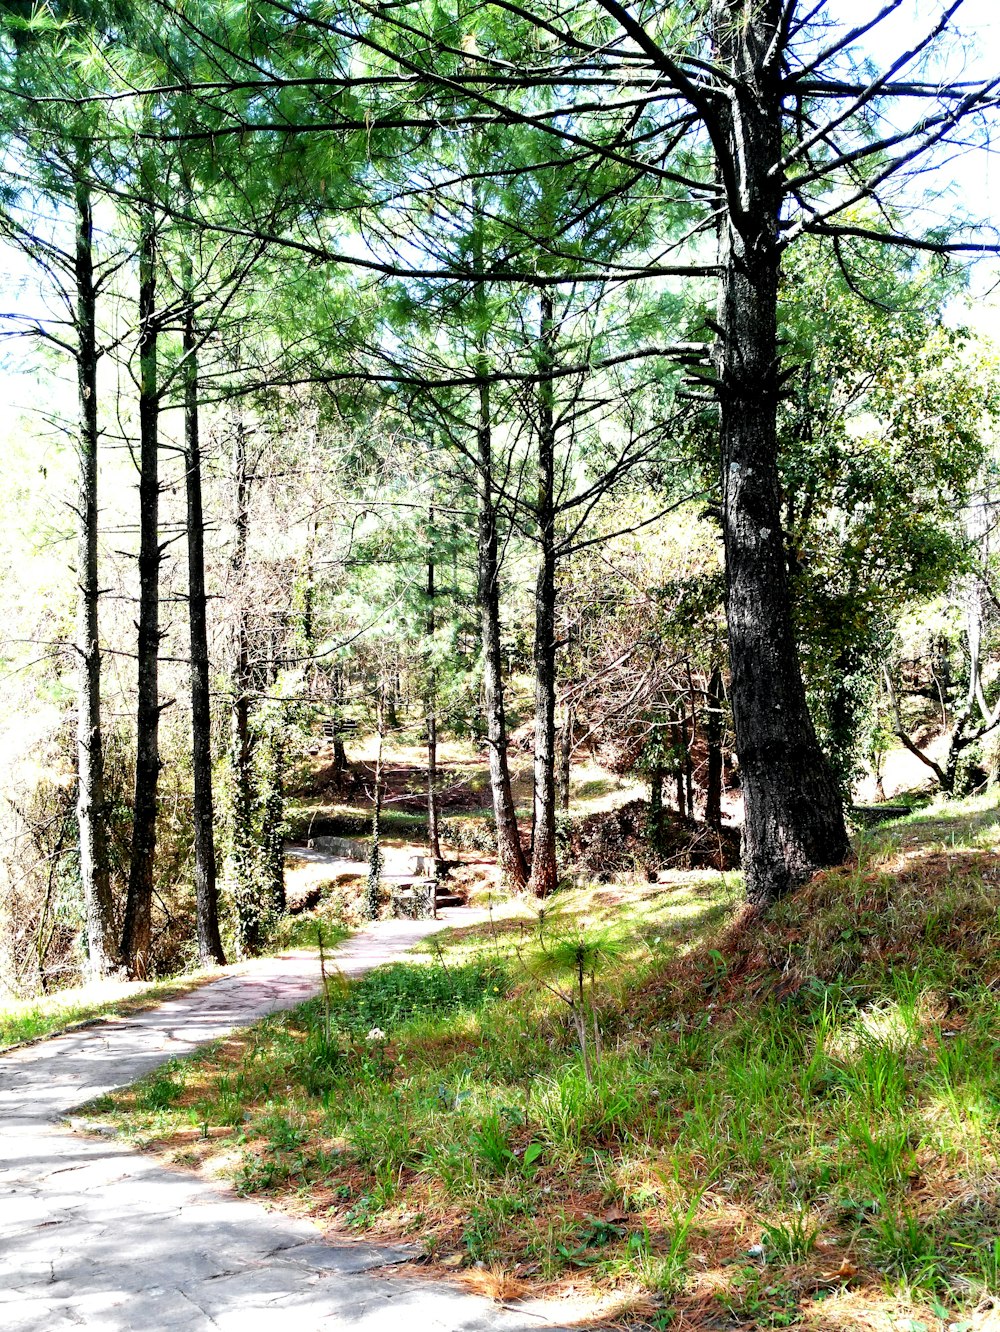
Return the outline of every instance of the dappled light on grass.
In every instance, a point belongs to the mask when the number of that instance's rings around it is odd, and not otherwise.
[[[428,1261],[497,1285],[586,1289],[642,1309],[649,1326],[897,1329],[910,1323],[977,1328],[1000,1288],[992,1241],[1000,1233],[999,886],[994,812],[972,805],[967,842],[960,817],[949,821],[956,845],[942,851],[941,814],[916,816],[865,840],[857,868],[829,871],[760,920],[742,912],[735,876],[685,875],[666,885],[616,884],[558,894],[541,913],[526,906],[423,945],[437,959],[372,973],[361,985],[262,1025],[208,1056],[170,1069],[171,1089],[153,1084],[117,1098],[118,1115],[143,1141],[157,1140],[183,1164],[221,1163],[242,1192],[268,1194],[337,1228],[420,1239]],[[566,985],[560,959],[577,957],[588,940],[586,996],[600,1029],[588,1076],[568,1006],[552,988]],[[933,840],[920,847],[920,818]]]

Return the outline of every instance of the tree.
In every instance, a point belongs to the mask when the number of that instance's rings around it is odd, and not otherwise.
[[[193,804],[198,953],[203,964],[226,962],[219,929],[212,773],[210,669],[204,547],[204,517],[202,495],[202,467],[199,410],[198,345],[190,263],[184,274],[184,324],[183,328],[185,481],[187,517],[189,631],[191,663]]]
[[[151,964],[152,934],[152,908],[156,838],[157,794],[160,770],[159,725],[161,710],[158,685],[160,632],[159,575],[162,553],[159,537],[159,412],[161,389],[158,372],[158,345],[162,316],[156,307],[158,243],[158,225],[151,205],[140,216],[138,316],[139,462],[139,579],[136,759],[131,850],[122,939],[122,957],[131,978],[147,978]]]
[[[968,560],[964,511],[981,474],[996,403],[995,373],[964,331],[945,315],[962,291],[954,275],[940,274],[938,264],[858,246],[849,282],[832,254],[807,241],[786,262],[782,321],[787,363],[795,369],[779,417],[782,518],[796,624],[813,713],[845,793],[849,795],[875,714],[883,669],[897,621],[908,605],[945,593]]]
[[[710,367],[693,357],[692,374],[717,400],[732,704],[746,806],[747,887],[751,901],[763,905],[848,852],[840,792],[806,703],[781,526],[778,413],[785,386],[778,316],[785,255],[804,236],[820,237],[849,271],[858,241],[944,254],[993,252],[994,239],[904,224],[900,205],[920,205],[914,182],[960,144],[987,144],[997,104],[997,78],[968,79],[948,66],[946,48],[963,0],[953,1],[895,56],[865,67],[857,46],[883,37],[889,45],[902,0],[891,0],[852,28],[832,21],[825,3],[802,8],[795,0],[693,0],[662,23],[660,13],[633,12],[616,0],[592,0],[568,27],[559,8],[489,5],[461,18],[414,1],[373,15],[366,5],[331,16],[307,2],[294,8],[294,34],[288,35],[286,6],[264,6],[248,40],[239,19],[206,22],[187,7],[170,15],[179,30],[198,33],[216,61],[211,86],[182,85],[158,94],[198,100],[204,123],[188,141],[256,135],[271,170],[292,139],[327,167],[367,230],[363,245],[342,244],[313,222],[331,211],[324,186],[302,210],[301,225],[276,240],[321,264],[424,283],[572,287],[597,278],[649,282],[674,278],[717,279],[718,309],[701,330],[714,339]],[[520,131],[558,145],[581,179],[610,164],[621,170],[618,195],[634,198],[640,186],[660,206],[682,193],[691,224],[603,252],[593,235],[576,246],[570,219],[558,233],[556,271],[540,272],[536,251],[554,245],[544,217],[508,220],[524,244],[491,253],[479,267],[440,248],[430,259],[413,253],[413,208],[454,218],[452,200],[459,187],[487,181],[544,180],[553,163],[543,150],[517,160],[498,152],[465,164],[436,151],[474,126],[503,140]],[[382,214],[408,218],[405,246],[384,245],[377,220]],[[266,73],[247,81],[243,47],[271,41]],[[228,229],[237,235],[262,235],[257,218],[243,214]],[[299,59],[306,34],[313,48],[310,78],[302,80]],[[575,222],[590,216],[595,200],[582,191]],[[416,172],[417,150],[433,155],[433,165]]]
[[[39,270],[57,298],[63,317],[49,315],[38,320],[13,317],[8,333],[42,338],[71,357],[76,370],[78,414],[76,450],[78,459],[76,569],[78,591],[75,646],[78,669],[77,698],[77,820],[81,879],[85,908],[89,970],[101,978],[118,963],[118,943],[107,842],[104,770],[104,737],[101,712],[102,666],[99,618],[100,581],[98,547],[98,453],[100,437],[99,363],[108,350],[99,335],[98,301],[117,271],[122,257],[115,246],[104,256],[96,252],[93,185],[95,116],[91,108],[82,108],[67,121],[43,106],[25,118],[20,95],[52,69],[50,45],[54,34],[9,17],[16,50],[10,73],[15,94],[16,151],[29,174],[18,179],[8,176],[6,201],[0,213],[0,230]],[[45,219],[37,206],[43,201],[55,212],[57,220]],[[72,73],[61,70],[61,86],[72,87]],[[65,236],[63,216],[71,220],[73,239]]]
[[[606,16],[593,35],[578,36],[547,10],[518,9],[527,26],[562,41],[548,66],[521,60],[508,75],[518,92],[507,98],[493,86],[477,95],[482,107],[516,118],[524,105],[525,91],[566,83],[563,106],[568,117],[575,97],[562,60],[571,48],[597,84],[625,68],[648,99],[623,140],[619,106],[588,110],[583,129],[556,115],[536,118],[553,137],[587,147],[596,159],[626,159],[638,174],[656,180],[669,172],[654,145],[706,134],[713,160],[706,172],[690,154],[684,173],[669,173],[703,203],[705,223],[719,228],[719,306],[715,321],[714,374],[699,374],[719,396],[719,446],[732,702],[746,808],[744,851],[749,899],[763,905],[848,853],[838,785],[822,752],[808,708],[798,656],[780,523],[777,416],[783,381],[778,330],[780,275],[786,249],[802,235],[822,236],[846,259],[856,239],[941,253],[974,253],[996,249],[991,240],[906,233],[889,196],[888,185],[929,167],[936,151],[948,152],[952,135],[987,142],[998,79],[964,81],[933,63],[962,3],[956,0],[916,40],[872,77],[854,59],[855,43],[885,26],[899,5],[891,2],[851,29],[830,27],[823,3],[800,14],[796,2],[720,0],[695,5],[662,35],[657,18],[638,16],[615,0],[598,0],[592,13]],[[462,69],[422,75],[450,103],[457,83],[466,97],[477,98],[476,77],[490,84],[492,52],[486,39]],[[858,204],[876,198],[884,222],[857,221]]]

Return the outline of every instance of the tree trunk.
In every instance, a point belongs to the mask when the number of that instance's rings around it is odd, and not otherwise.
[[[318,532],[318,518],[314,517],[310,524],[306,555],[305,581],[303,591],[303,606],[301,627],[305,654],[310,660],[306,670],[311,673],[313,669],[312,659],[315,651],[315,550]]]
[[[201,964],[226,964],[219,928],[212,775],[210,669],[208,642],[204,554],[204,528],[198,398],[199,386],[193,302],[189,290],[186,294],[183,345],[185,357],[185,391],[184,412],[187,514],[188,597],[191,667],[194,869],[198,953]]]
[[[79,829],[80,871],[84,894],[89,971],[97,979],[116,966],[118,955],[105,820],[104,763],[101,712],[101,657],[99,640],[98,495],[98,442],[96,300],[94,280],[92,204],[88,187],[80,181],[76,188],[77,225],[75,259],[78,400],[79,414],[77,527],[77,570],[78,586],[76,640],[78,676],[77,756],[78,764],[77,820]]]
[[[570,809],[571,764],[574,739],[575,713],[572,701],[565,704],[564,719],[560,734],[560,757],[559,780],[559,806],[564,812]]]
[[[376,760],[371,843],[365,905],[367,919],[376,920],[379,913],[381,894],[381,886],[382,856],[380,844],[382,797],[382,769],[383,747],[386,726],[385,717],[385,694],[380,694],[378,705],[378,746]]]
[[[158,736],[160,709],[158,691],[159,607],[159,570],[161,555],[158,528],[158,389],[157,351],[158,331],[155,312],[156,239],[153,218],[148,214],[143,218],[139,258],[139,342],[140,522],[136,764],[130,870],[123,932],[122,955],[130,977],[147,978],[151,965],[152,904],[156,839],[157,790],[160,767]]]
[[[650,772],[650,799],[649,828],[650,837],[653,848],[658,851],[662,845],[664,826],[663,786],[664,778],[664,770],[661,762],[656,762]]]
[[[538,445],[535,513],[540,551],[535,593],[535,718],[533,848],[530,889],[538,898],[549,895],[557,887],[556,832],[555,737],[556,684],[555,581],[556,565],[555,540],[555,423],[553,379],[543,377],[538,388]],[[552,366],[554,333],[552,296],[547,290],[540,298],[539,358],[543,376]]]
[[[338,794],[343,792],[350,765],[346,752],[343,735],[340,729],[342,718],[342,708],[348,684],[341,666],[337,665],[333,669],[331,676],[331,686],[333,698],[333,719],[335,728],[333,740],[334,761],[333,784]]]
[[[688,672],[689,691],[688,695],[691,701],[691,712],[689,717],[686,704],[682,702],[680,710],[686,809],[684,809],[689,820],[694,818],[694,776],[692,750],[696,737],[695,725],[696,719],[693,682],[689,665]]]
[[[287,912],[284,841],[285,835],[285,795],[286,747],[282,721],[276,718],[271,728],[267,753],[266,795],[263,803],[261,837],[265,890],[267,894],[270,919],[278,919]]]
[[[427,727],[428,843],[429,856],[437,863],[442,860],[439,832],[438,810],[436,790],[437,777],[436,672],[434,661],[434,639],[436,628],[435,601],[435,566],[433,546],[431,543],[427,566],[427,613],[426,626],[427,648],[427,698],[426,705]],[[429,542],[433,541],[434,509],[431,505],[429,517]]]
[[[516,818],[507,753],[507,737],[502,674],[499,601],[499,573],[497,521],[493,490],[492,447],[489,385],[482,381],[479,386],[478,466],[478,593],[483,651],[483,691],[489,755],[489,763],[496,829],[499,868],[504,882],[518,891],[526,886],[528,875]]]
[[[250,956],[260,951],[264,935],[264,907],[256,879],[256,852],[253,828],[253,785],[252,770],[253,748],[250,728],[251,678],[249,644],[249,613],[246,574],[249,516],[249,483],[246,448],[246,434],[242,418],[238,415],[234,423],[232,465],[234,544],[231,562],[236,608],[231,671],[230,756],[232,791],[231,855],[233,888],[241,946]]]
[[[706,800],[705,820],[708,826],[717,830],[721,829],[722,819],[721,809],[723,774],[723,709],[722,674],[717,663],[712,669],[708,682],[707,699],[706,737],[707,749]]]
[[[739,79],[729,94],[716,100],[734,180],[727,180],[728,208],[721,230],[722,278],[718,318],[717,371],[721,384],[721,468],[732,708],[745,805],[743,856],[748,900],[763,906],[808,879],[817,869],[843,861],[850,852],[839,791],[820,747],[807,706],[793,624],[780,515],[776,420],[780,386],[777,320],[782,135],[780,69],[764,70],[765,58],[785,9],[780,0],[765,0],[748,10],[741,0],[713,0],[713,38],[721,63]]]

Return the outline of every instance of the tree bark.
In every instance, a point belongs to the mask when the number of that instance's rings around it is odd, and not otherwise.
[[[381,684],[377,712],[378,740],[375,774],[375,784],[372,817],[372,835],[369,862],[369,869],[365,894],[365,908],[367,918],[373,920],[378,918],[381,896],[381,875],[383,862],[380,843],[382,796],[382,764],[384,739],[386,727],[385,714],[385,696]]]
[[[528,877],[526,861],[521,844],[512,792],[507,750],[507,733],[503,690],[499,602],[499,572],[497,518],[493,487],[492,447],[489,384],[482,380],[479,385],[478,462],[478,594],[483,652],[483,691],[499,866],[504,883],[519,891],[525,887]]]
[[[77,568],[78,586],[76,636],[78,674],[77,760],[78,764],[77,818],[79,831],[80,872],[84,894],[89,971],[97,979],[117,965],[118,955],[105,819],[104,760],[101,709],[101,656],[99,639],[98,492],[98,428],[96,298],[93,254],[93,218],[90,191],[82,180],[76,184],[76,247],[75,252],[77,368],[79,415],[77,518]]]
[[[560,734],[560,758],[558,798],[560,808],[568,813],[570,806],[571,780],[571,765],[574,739],[575,719],[575,710],[572,701],[568,701],[565,706],[563,724]]]
[[[743,851],[747,897],[752,904],[766,905],[809,878],[818,869],[843,861],[850,853],[840,796],[809,716],[794,630],[780,518],[776,423],[780,384],[777,320],[782,133],[780,68],[768,69],[765,61],[784,11],[781,0],[765,0],[749,9],[739,0],[713,0],[713,38],[722,63],[738,80],[717,105],[732,180],[727,180],[728,206],[721,230],[721,284],[716,355],[721,404],[720,451],[732,707],[745,804]]]
[[[436,723],[437,681],[434,659],[434,638],[436,630],[435,596],[435,565],[433,543],[434,508],[432,504],[429,516],[429,535],[430,551],[427,564],[427,610],[426,627],[427,649],[427,694],[426,709],[427,731],[428,843],[429,856],[438,864],[442,859],[440,844],[437,796],[437,727]]]
[[[250,726],[251,686],[248,591],[246,577],[249,518],[249,484],[245,426],[238,414],[234,422],[232,464],[234,542],[231,561],[236,607],[236,621],[233,633],[231,680],[230,753],[232,817],[231,840],[232,879],[240,941],[244,951],[252,956],[261,949],[264,933],[264,905],[260,898],[255,872],[255,845],[253,831],[253,785],[252,770],[253,748]]]
[[[552,296],[547,290],[540,297],[539,359],[542,375],[538,388],[538,443],[535,515],[540,551],[535,593],[535,715],[533,847],[530,888],[536,897],[548,896],[557,887],[555,748],[556,675],[555,590],[556,557],[555,544],[555,425],[553,380],[544,376],[552,368],[554,332]]]
[[[723,704],[722,673],[720,667],[714,664],[709,678],[707,694],[706,740],[707,748],[706,799],[705,823],[713,829],[720,830],[722,823],[721,807],[723,776]]]
[[[191,671],[194,863],[197,944],[200,964],[226,964],[219,928],[217,870],[214,835],[214,811],[212,777],[210,673],[204,555],[204,527],[199,419],[197,350],[193,302],[188,289],[185,302],[183,348],[185,357],[184,410],[187,520],[188,595]]]
[[[143,979],[150,974],[158,777],[160,769],[158,738],[160,711],[158,690],[159,610],[159,571],[161,556],[158,527],[159,478],[158,473],[158,389],[156,299],[156,238],[153,217],[147,212],[142,221],[139,258],[139,341],[140,523],[136,765],[130,870],[123,930],[122,955],[130,977]]]
[[[661,762],[656,762],[650,770],[650,797],[649,830],[651,842],[654,849],[659,850],[663,840],[664,822],[663,788],[664,778],[664,770]]]
[[[686,814],[689,819],[694,818],[694,770],[692,752],[696,737],[696,717],[693,681],[689,665],[688,669],[689,695],[691,703],[690,718],[685,703],[682,699],[679,709],[681,724],[681,738],[683,749],[684,786],[685,792]]]
[[[261,837],[265,886],[270,917],[277,919],[287,912],[284,841],[285,833],[285,797],[286,747],[282,720],[276,720],[272,726],[267,754],[268,765],[266,798],[263,803]]]
[[[302,633],[306,657],[312,658],[315,651],[315,550],[318,532],[318,518],[314,517],[310,524],[306,555],[306,568],[303,592]],[[310,661],[308,669],[312,671],[314,664]]]

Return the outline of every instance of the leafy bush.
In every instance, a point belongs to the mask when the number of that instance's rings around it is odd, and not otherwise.
[[[496,838],[495,822],[492,815],[472,816],[450,816],[441,820],[441,836],[445,842],[459,850],[482,852],[489,854],[495,853],[497,845]]]

